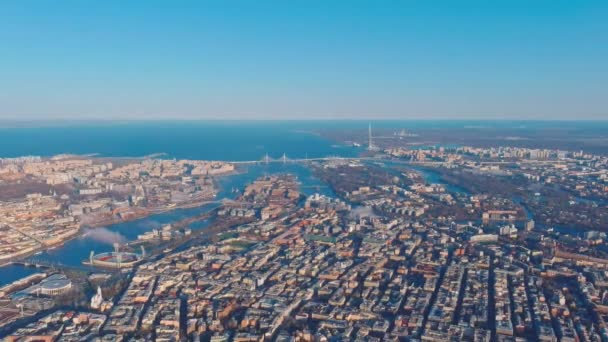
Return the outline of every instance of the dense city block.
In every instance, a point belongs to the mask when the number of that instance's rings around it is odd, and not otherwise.
[[[141,253],[120,245],[102,261],[90,261],[99,268],[93,272],[49,267],[0,289],[0,317],[8,340],[180,341],[289,341],[357,340],[366,341],[607,341],[608,297],[606,234],[608,189],[607,157],[577,152],[517,148],[431,147],[423,149],[376,148],[357,158],[329,158],[301,161],[328,190],[324,194],[309,191],[299,178],[288,172],[264,175],[232,191],[234,200],[220,202],[205,218],[213,221],[204,235],[196,234],[182,221],[142,234],[128,247],[143,245]],[[214,198],[217,180],[235,170],[233,164],[196,161],[143,160],[114,162],[63,157],[46,160],[27,158],[3,160],[1,173],[4,184],[20,180],[29,193],[4,200],[2,207],[2,257],[8,260],[53,244],[81,232],[81,226],[126,218],[141,211],[170,210],[171,206],[196,205]],[[147,255],[143,247],[165,240],[169,241]],[[44,192],[30,192],[33,186]]]

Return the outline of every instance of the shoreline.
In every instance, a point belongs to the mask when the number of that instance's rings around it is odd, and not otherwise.
[[[128,219],[116,219],[97,222],[80,227],[76,233],[59,242],[47,245],[44,245],[36,249],[19,255],[9,259],[0,265],[0,269],[6,266],[14,265],[15,264],[41,252],[45,252],[64,245],[68,242],[80,237],[84,237],[84,229],[88,228],[95,229],[117,224],[132,222],[155,215],[169,212],[180,209],[188,209],[202,207],[206,205],[220,201],[221,200],[206,200],[201,202],[187,203],[170,207],[150,209],[146,214],[134,216]]]
[[[247,169],[236,168],[232,171],[221,175],[216,175],[217,179],[214,180],[215,191],[212,197],[197,199],[194,201],[188,201],[172,206],[169,205],[155,208],[141,208],[139,214],[135,214],[125,219],[113,217],[80,226],[75,233],[68,236],[63,240],[50,244],[39,243],[39,247],[29,251],[1,260],[0,261],[0,269],[6,266],[14,265],[40,253],[47,252],[56,248],[64,246],[67,243],[78,238],[85,236],[84,232],[87,228],[94,229],[125,223],[132,222],[156,215],[170,212],[175,210],[184,209],[189,209],[202,207],[209,204],[218,203],[227,198],[218,199],[217,196],[222,188],[219,179],[225,177],[247,173]],[[133,160],[138,158],[128,157],[123,158]],[[116,159],[114,156],[107,159]],[[210,211],[214,209],[210,207]]]

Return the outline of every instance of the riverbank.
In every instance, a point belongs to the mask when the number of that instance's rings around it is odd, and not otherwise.
[[[301,186],[303,194],[310,195],[317,192],[331,196],[335,196],[332,190],[321,180],[314,176],[308,165],[294,164],[270,163],[272,164],[255,164],[237,167],[236,172],[215,179],[216,186],[218,191],[214,203],[191,208],[175,208],[136,219],[93,229],[91,234],[79,234],[61,246],[43,251],[33,258],[49,263],[71,267],[83,267],[81,261],[87,259],[92,250],[96,253],[113,251],[112,243],[118,241],[127,242],[136,240],[137,236],[167,224],[172,224],[184,219],[194,217],[217,208],[221,199],[233,199],[240,195],[241,191],[236,192],[232,189],[242,190],[248,184],[260,177],[265,175],[290,173],[296,176]],[[10,265],[6,267],[0,267],[0,285],[11,282],[35,272],[36,268],[29,268],[19,265]],[[206,231],[208,221],[194,222],[191,226],[193,234],[200,229]]]
[[[111,225],[126,223],[144,219],[151,216],[165,213],[181,209],[189,209],[202,207],[208,204],[219,202],[212,200],[204,200],[191,203],[189,202],[174,206],[159,208],[145,210],[145,214],[129,216],[128,219],[118,218],[114,218],[102,221],[98,221],[93,223],[88,223],[82,226],[73,234],[67,236],[67,238],[57,242],[49,244],[43,244],[38,248],[6,258],[6,262],[4,264],[0,264],[0,268],[6,265],[10,265],[17,261],[21,261],[30,257],[56,248],[64,245],[71,240],[84,236],[85,230],[105,227]]]

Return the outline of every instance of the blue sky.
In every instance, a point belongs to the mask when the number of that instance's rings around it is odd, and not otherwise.
[[[231,119],[382,118],[399,119],[436,118],[462,119],[608,119],[608,1],[517,0],[469,1],[329,1],[255,1],[96,1],[6,0],[0,2],[0,119],[146,119],[169,118],[192,119]]]

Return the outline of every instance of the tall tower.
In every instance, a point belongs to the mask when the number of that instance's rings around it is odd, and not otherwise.
[[[373,150],[374,146],[373,148],[372,133],[372,129],[371,124],[370,122],[368,129],[368,150]]]
[[[119,248],[119,243],[115,242],[113,245],[115,251],[114,256],[116,259],[116,267],[119,268],[121,267],[121,254]]]

